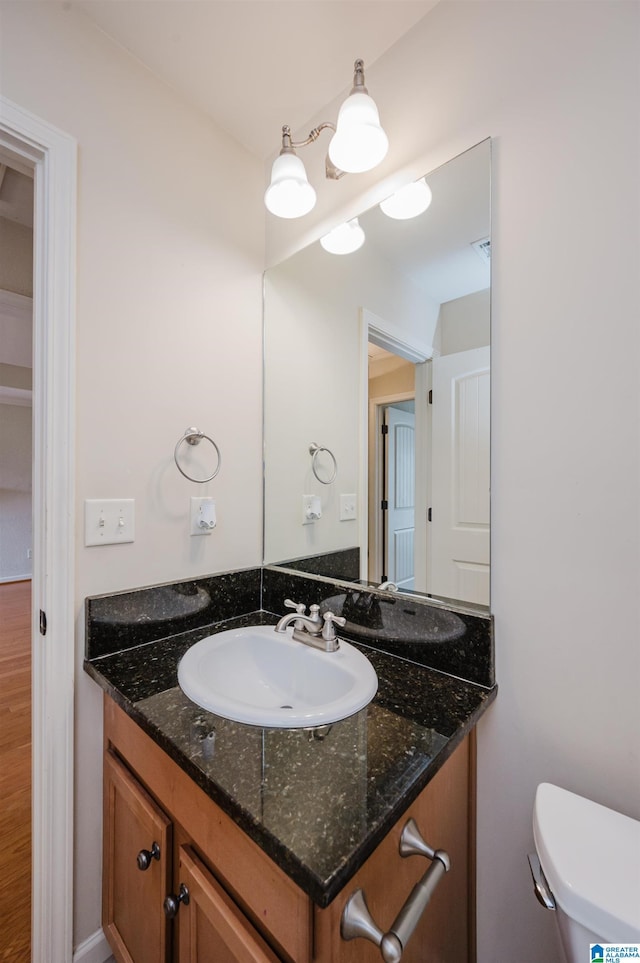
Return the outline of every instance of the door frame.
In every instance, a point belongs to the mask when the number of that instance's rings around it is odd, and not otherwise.
[[[34,174],[33,341],[33,534],[34,558],[32,591],[32,960],[71,961],[73,948],[74,671],[75,667],[74,598],[74,448],[75,426],[75,271],[77,144],[74,139],[0,95],[0,150],[12,166]],[[40,612],[46,613],[46,635],[40,633]]]
[[[360,579],[369,581],[369,531],[371,507],[369,500],[369,466],[370,418],[368,375],[368,344],[370,340],[377,345],[415,364],[416,368],[415,394],[408,395],[416,398],[416,446],[423,445],[422,457],[416,457],[416,549],[414,570],[416,578],[426,576],[427,529],[426,514],[427,490],[427,446],[430,438],[426,400],[431,368],[427,363],[433,356],[433,349],[430,345],[414,340],[408,340],[404,331],[364,307],[359,308],[360,344],[360,420],[359,499],[360,506],[367,506],[367,511],[359,510]],[[424,399],[424,404],[419,403],[419,399]]]

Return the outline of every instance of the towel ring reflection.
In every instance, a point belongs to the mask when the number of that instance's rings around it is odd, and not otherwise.
[[[331,451],[328,448],[312,443],[309,448],[309,452],[312,456],[312,470],[314,475],[319,482],[326,485],[333,483],[337,476],[337,462],[335,457]],[[323,452],[327,453],[332,460],[334,469],[331,476],[327,481],[318,475],[316,458]]]
[[[196,483],[203,484],[208,482],[215,478],[219,471],[221,466],[221,454],[217,444],[211,437],[202,432],[197,427],[190,427],[185,430],[183,435],[175,446],[174,455],[176,466],[182,475],[189,480]],[[203,439],[209,441],[215,450],[217,457],[217,465],[213,473],[207,477],[202,479],[194,478],[185,472],[179,463],[178,458],[179,449],[185,442],[192,446],[198,445]]]

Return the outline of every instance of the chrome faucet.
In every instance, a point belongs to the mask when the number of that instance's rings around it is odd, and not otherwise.
[[[287,598],[284,603],[285,607],[295,609],[294,613],[283,616],[275,626],[275,631],[282,633],[293,623],[293,639],[307,645],[329,652],[336,652],[339,647],[339,640],[336,635],[335,625],[342,626],[346,625],[346,619],[335,615],[331,612],[325,612],[321,620],[318,605],[310,605],[309,610],[309,617],[305,614],[307,606],[303,603],[296,603]]]

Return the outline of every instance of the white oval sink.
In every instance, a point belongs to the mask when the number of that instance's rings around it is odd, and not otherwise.
[[[369,660],[355,647],[341,640],[339,651],[327,653],[293,640],[291,627],[284,633],[276,633],[273,626],[252,626],[221,632],[203,639],[190,648],[178,665],[178,681],[185,694],[198,705],[227,719],[264,727],[292,728],[324,725],[341,720],[365,707],[377,692],[377,675]]]

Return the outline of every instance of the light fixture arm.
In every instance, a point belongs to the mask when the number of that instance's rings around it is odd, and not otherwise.
[[[285,146],[285,138],[288,138],[288,146],[294,149],[302,148],[316,141],[324,129],[331,129],[334,133],[336,129],[335,125],[329,122],[324,122],[310,131],[308,136],[304,141],[295,142],[291,141],[290,128],[286,125],[282,127],[283,147]]]
[[[323,130],[328,129],[335,133],[336,129],[335,125],[330,122],[325,122],[312,129],[305,140],[294,142],[291,137],[290,127],[287,125],[283,125],[282,130],[282,147],[280,153],[295,153],[296,149],[303,148],[316,141]],[[327,154],[325,161],[325,175],[327,179],[338,180],[346,173],[337,168],[332,162]]]

